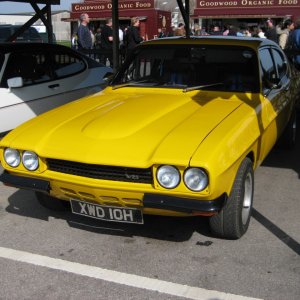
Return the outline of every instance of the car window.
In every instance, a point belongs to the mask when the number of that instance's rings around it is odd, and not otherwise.
[[[30,39],[39,39],[41,38],[38,32],[35,28],[30,27],[29,30],[29,35]]]
[[[27,86],[44,82],[51,80],[52,78],[50,63],[49,59],[46,54],[42,53],[32,53],[34,52],[28,53],[24,52],[22,53],[13,53],[10,55],[8,63],[4,74],[4,78],[3,83],[7,88],[7,79],[15,77],[22,77],[24,86]]]
[[[86,66],[85,62],[81,58],[68,53],[57,53],[52,56],[54,73],[56,78],[62,78],[74,75],[75,74],[79,73],[85,70]]]
[[[178,88],[206,85],[206,90],[211,90],[243,92],[259,92],[259,81],[258,60],[255,51],[249,48],[240,46],[208,45],[188,45],[165,45],[141,47],[137,49],[129,61],[125,64],[112,83],[114,85],[122,84],[130,82],[135,82],[140,86]]]
[[[274,63],[271,53],[271,49],[267,48],[265,48],[260,50],[260,63],[262,71],[262,76],[263,88],[264,88],[268,89],[270,83],[276,83],[278,80]]]
[[[276,49],[272,49],[272,52],[275,64],[277,68],[279,79],[282,79],[287,73],[287,65],[285,61],[285,59],[282,53],[281,53],[277,50]]]
[[[24,31],[21,35],[16,38],[16,41],[31,41],[42,42],[42,40],[38,32],[35,28],[31,27],[30,27]],[[14,32],[21,28],[21,26],[14,26],[13,28]]]

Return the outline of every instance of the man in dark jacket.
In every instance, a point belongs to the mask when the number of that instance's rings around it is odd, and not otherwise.
[[[127,29],[126,36],[127,54],[128,55],[130,54],[135,47],[136,45],[140,44],[143,40],[143,39],[140,35],[139,28],[140,22],[139,18],[135,17],[131,19],[131,26]]]
[[[275,42],[278,43],[278,36],[276,28],[274,25],[272,20],[268,19],[266,23],[267,25],[267,29],[265,33],[266,38]]]
[[[295,26],[294,30],[290,33],[287,44],[286,49],[287,51],[291,51],[291,57],[296,67],[300,70],[300,18],[298,18],[295,22]],[[289,55],[290,55],[290,53],[286,53]]]
[[[106,20],[106,25],[102,28],[101,35],[101,48],[103,52],[102,56],[101,57],[101,62],[106,65],[107,58],[109,62],[111,67],[112,67],[113,59],[113,37],[112,24],[112,20],[113,19],[109,18],[107,19]]]
[[[79,27],[77,32],[78,40],[77,39],[78,44],[78,48],[79,50],[84,49],[91,49],[92,47],[92,39],[90,31],[88,26],[89,22],[89,18],[88,14],[84,13],[80,15],[80,21],[81,23]]]

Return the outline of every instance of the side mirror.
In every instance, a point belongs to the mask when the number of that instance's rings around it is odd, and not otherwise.
[[[276,89],[280,89],[282,86],[282,84],[280,80],[279,81],[277,80],[270,81],[270,79],[266,77],[264,77],[263,81],[264,85],[267,90],[264,95],[266,98],[270,94],[272,90]]]
[[[105,74],[103,78],[103,81],[106,83],[110,83],[110,82],[112,79],[114,75],[113,73],[109,72]]]
[[[263,78],[263,81],[266,88],[271,89],[276,89],[281,88],[281,83],[280,79],[276,78],[275,76],[271,76],[271,75],[267,73]]]
[[[23,87],[23,78],[21,77],[14,77],[12,78],[11,78],[7,80],[7,84],[9,88],[18,88]]]

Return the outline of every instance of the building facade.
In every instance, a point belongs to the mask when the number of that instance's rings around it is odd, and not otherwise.
[[[190,6],[191,24],[197,23],[208,28],[214,25],[218,25],[221,29],[230,24],[237,26],[258,26],[264,23],[267,18],[273,18],[276,25],[286,18],[297,19],[300,15],[300,0],[191,0]],[[120,27],[123,28],[130,25],[130,18],[135,17],[140,17],[141,21],[140,30],[141,35],[145,38],[151,39],[156,37],[159,28],[163,28],[166,33],[171,32],[171,26],[176,25],[182,20],[178,5],[176,0],[141,0],[137,1],[129,0],[119,0],[119,19]],[[83,0],[83,2],[72,4],[72,10],[70,18],[65,20],[71,22],[71,29],[72,33],[77,32],[78,22],[80,14],[84,13],[88,13],[91,19],[91,27],[95,30],[99,27],[103,26],[105,22],[105,18],[111,17],[112,11],[112,0]]]
[[[209,25],[217,25],[221,27],[227,24],[232,24],[238,26],[244,25],[245,26],[258,26],[265,23],[266,19],[270,18],[273,19],[276,25],[285,19],[290,18],[294,20],[300,17],[300,0],[224,0],[211,0],[196,0],[195,9],[192,17],[196,23],[199,23],[204,26],[209,27]]]
[[[119,24],[122,29],[130,25],[130,19],[133,17],[140,17],[140,34],[146,39],[152,39],[156,37],[158,33],[158,28],[164,28],[165,31],[171,31],[171,12],[162,10],[157,8],[154,0],[142,0],[138,1],[128,0],[119,0]],[[95,30],[105,24],[105,19],[112,16],[112,1],[98,0],[86,0],[82,3],[73,3],[72,6],[71,18],[65,21],[71,21],[72,33],[77,31],[79,17],[83,13],[88,13],[90,18],[90,23],[91,29]]]

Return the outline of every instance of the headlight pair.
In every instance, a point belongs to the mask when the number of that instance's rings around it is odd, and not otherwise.
[[[4,157],[5,161],[9,166],[14,167],[14,168],[19,166],[22,159],[22,163],[27,170],[31,171],[35,171],[39,166],[39,161],[38,157],[34,152],[30,151],[24,151],[21,156],[21,154],[18,150],[10,148],[6,148],[4,152]]]
[[[186,186],[191,190],[196,192],[201,191],[207,187],[208,183],[208,177],[206,173],[202,169],[198,168],[189,168],[184,172],[183,179]],[[158,168],[157,174],[157,180],[161,186],[168,189],[172,189],[178,186],[180,182],[181,178],[179,171],[174,167],[169,165],[165,165]]]

